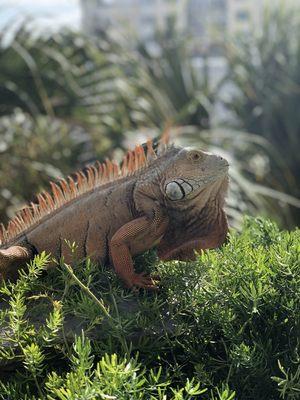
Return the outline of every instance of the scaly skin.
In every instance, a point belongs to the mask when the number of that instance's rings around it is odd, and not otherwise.
[[[68,187],[63,182],[61,185],[64,195],[54,186],[52,199],[49,195],[39,199],[39,211],[35,211],[35,206],[31,206],[32,213],[37,212],[33,223],[25,212],[22,219],[30,221],[21,231],[12,224],[17,233],[13,236],[3,230],[4,241],[0,247],[0,272],[3,278],[10,278],[16,275],[18,267],[22,266],[36,254],[45,251],[52,254],[56,258],[63,256],[66,262],[71,262],[72,255],[66,241],[76,242],[77,246],[75,257],[82,258],[89,256],[96,262],[113,265],[116,271],[127,287],[135,288],[157,289],[156,282],[149,276],[134,273],[132,257],[156,246],[159,258],[166,260],[177,259],[184,260],[195,259],[194,250],[213,248],[220,246],[225,240],[228,228],[225,214],[223,210],[228,181],[228,162],[222,158],[201,151],[170,147],[164,150],[160,149],[160,155],[156,155],[149,143],[146,157],[142,147],[138,147],[127,155],[121,172],[107,162],[106,166],[100,166],[101,177],[104,181],[103,185],[95,184],[94,174],[88,184],[78,175],[80,190],[75,188],[75,184],[71,181]]]

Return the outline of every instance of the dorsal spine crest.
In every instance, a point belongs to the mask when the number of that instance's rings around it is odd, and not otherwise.
[[[51,194],[45,190],[37,195],[37,202],[33,203],[18,212],[14,218],[10,220],[6,228],[1,222],[0,227],[0,245],[3,245],[20,235],[42,220],[45,216],[67,204],[81,195],[101,186],[114,181],[134,175],[150,164],[154,160],[158,158],[157,154],[161,156],[166,149],[166,145],[165,140],[159,144],[158,149],[157,153],[154,150],[152,140],[147,140],[146,148],[141,145],[136,146],[134,150],[128,152],[124,157],[120,167],[118,164],[107,159],[104,163],[97,162],[93,165],[86,168],[85,173],[82,171],[75,172],[75,179],[70,176],[66,179],[62,179],[56,183],[50,181],[51,190]]]

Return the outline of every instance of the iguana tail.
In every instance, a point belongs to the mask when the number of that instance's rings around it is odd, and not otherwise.
[[[25,266],[26,263],[32,258],[33,254],[32,250],[28,248],[20,246],[12,246],[8,248],[0,250],[0,280],[9,278],[12,279],[16,279],[18,274],[17,273],[20,268]]]

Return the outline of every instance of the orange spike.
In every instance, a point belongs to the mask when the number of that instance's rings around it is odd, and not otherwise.
[[[25,208],[20,212],[22,212],[22,216],[24,221],[26,224],[27,226],[32,220],[32,214],[30,208],[27,207]]]
[[[160,142],[162,145],[168,145],[168,144],[170,140],[170,133],[172,126],[172,122],[169,120],[167,123],[165,128],[163,132],[162,133],[161,137]]]
[[[56,206],[58,206],[63,203],[64,198],[63,194],[59,186],[52,182],[50,182],[51,187],[52,189],[54,201]]]
[[[108,179],[108,172],[106,163],[103,163],[102,166],[102,176],[103,182],[106,182]]]
[[[2,222],[0,225],[0,240],[3,240],[5,237],[6,230],[4,225]]]
[[[114,178],[117,178],[118,177],[120,173],[120,169],[118,164],[114,162],[113,163],[113,174]]]
[[[134,150],[134,171],[135,171],[139,169],[139,146],[136,146]]]
[[[43,199],[43,203],[44,203],[46,208],[48,209],[49,208],[47,200],[47,193],[48,192],[44,191],[39,194]]]
[[[162,155],[167,149],[169,141],[171,125],[171,122],[169,121],[166,126],[166,127],[163,132],[160,140],[159,141],[157,152],[158,155]]]
[[[68,199],[69,199],[70,195],[70,190],[68,185],[66,181],[64,180],[66,179],[61,179],[59,182],[59,184],[61,188],[65,198]]]
[[[140,167],[140,146],[137,146],[135,150],[135,158],[136,156],[135,165],[135,170],[138,170]]]
[[[95,164],[95,167],[98,171],[99,176],[101,177],[102,175],[103,170],[102,168],[102,164],[97,160]]]
[[[134,152],[130,151],[128,153],[128,169],[129,173],[132,173],[134,170],[134,158],[133,153]]]
[[[121,171],[122,176],[125,176],[126,173],[128,168],[127,163],[128,159],[126,154],[123,158],[122,162]]]
[[[10,236],[11,232],[13,234],[17,231],[17,227],[15,223],[15,219],[14,219],[10,221],[9,220],[7,231]]]
[[[87,186],[88,181],[86,176],[83,171],[79,171],[79,175],[82,177],[83,185],[84,190]]]
[[[153,144],[151,139],[150,139],[148,140],[147,141],[147,160],[152,160],[157,158],[157,156],[153,148]]]
[[[101,164],[98,160],[96,167],[98,171],[99,181],[100,182],[102,183],[104,180],[104,168],[102,164],[102,162]]]
[[[141,146],[140,145],[139,156],[139,160],[140,168],[144,167],[146,163],[146,159],[143,147]]]
[[[20,229],[21,229],[24,224],[23,217],[22,219],[21,214],[20,210],[16,216],[15,214],[14,221],[15,223],[19,230]]]
[[[43,194],[38,194],[37,196],[38,204],[41,210],[43,211],[47,210],[47,204],[43,196],[41,195]]]
[[[40,215],[39,209],[37,205],[38,204],[35,204],[31,202],[30,204],[31,210],[32,208],[33,217],[34,219],[38,219]]]
[[[82,171],[80,171],[76,173],[77,181],[77,187],[79,192],[82,193],[86,188],[87,183],[87,179],[85,175]]]
[[[15,216],[15,218],[13,220],[17,227],[17,228],[21,230],[23,228],[24,224],[25,224],[20,212]]]
[[[94,176],[94,185],[97,185],[98,184],[100,179],[99,174],[99,172],[98,167],[97,169],[95,165],[93,165],[90,167],[92,170],[92,172]]]
[[[76,185],[74,179],[70,176],[68,177],[70,190],[74,199],[75,195],[76,197],[77,191]]]
[[[113,178],[113,166],[112,162],[108,159],[107,158],[105,162],[107,167],[107,172],[109,181],[111,181]]]
[[[8,222],[6,233],[7,231],[7,236],[10,236],[11,235],[13,228],[12,230],[13,226],[13,222],[11,221]]]
[[[77,188],[79,191],[79,187],[80,189],[83,185],[83,183],[81,175],[80,176],[79,172],[77,172],[75,173],[76,179]]]
[[[28,207],[26,208],[28,216],[30,213],[30,218],[33,219],[34,218],[33,211],[31,207]]]
[[[87,181],[89,188],[92,188],[94,186],[95,180],[95,176],[91,167],[88,167],[87,170]]]
[[[1,244],[6,241],[7,237],[7,232],[3,224],[1,224],[0,229],[1,227],[0,232],[0,244]]]
[[[30,206],[22,210],[17,217],[9,222],[8,226],[0,225],[0,242],[4,240],[6,241],[14,237],[15,234],[20,232],[34,223],[38,222],[45,215],[51,211],[57,209],[68,201],[75,198],[79,194],[83,193],[92,188],[112,180],[117,179],[121,176],[129,176],[139,169],[145,166],[149,159],[156,159],[157,156],[153,148],[152,140],[147,140],[147,151],[141,146],[136,146],[134,150],[127,152],[120,167],[117,163],[109,160],[102,164],[98,160],[94,166],[89,166],[86,170],[86,175],[81,170],[75,174],[76,178],[70,177],[61,180],[57,183],[50,182],[52,193],[44,192],[37,195],[37,204],[31,203]]]
[[[140,147],[140,161],[142,166],[146,165],[147,164],[147,160],[144,149],[141,145]]]
[[[46,191],[44,192],[43,192],[45,200],[47,204],[47,207],[52,210],[56,207],[55,206],[52,196]]]

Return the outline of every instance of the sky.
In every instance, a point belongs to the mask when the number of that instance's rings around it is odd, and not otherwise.
[[[67,26],[77,30],[80,29],[80,11],[79,0],[0,0],[0,27],[8,23],[13,23],[17,20],[29,16],[34,17],[41,29],[52,30],[56,30],[63,26]]]

